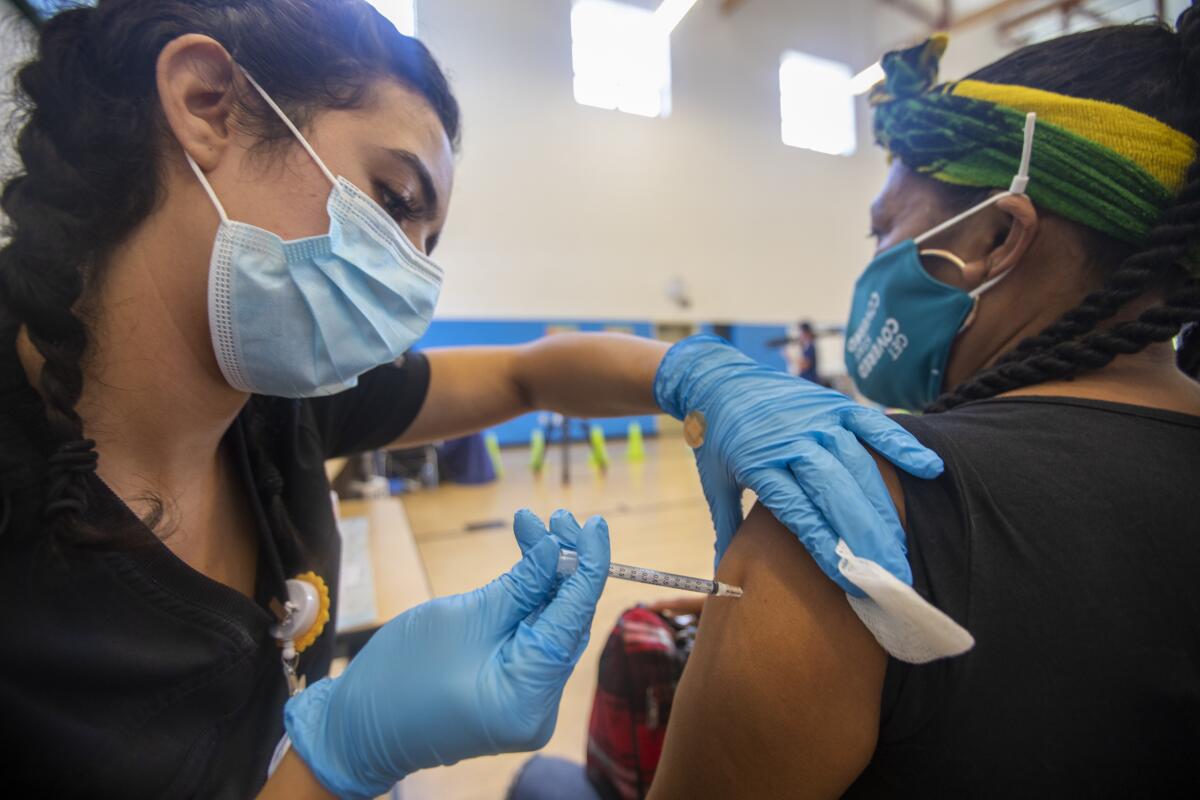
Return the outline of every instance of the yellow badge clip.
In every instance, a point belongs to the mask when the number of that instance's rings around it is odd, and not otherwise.
[[[303,652],[317,640],[330,620],[330,600],[328,588],[321,576],[309,571],[287,581],[288,600],[281,615],[283,620],[271,628],[271,634],[283,646],[290,641],[297,654]]]
[[[307,572],[287,581],[288,599],[284,604],[272,603],[281,621],[271,627],[270,632],[282,649],[281,659],[289,693],[293,696],[305,688],[305,678],[298,674],[298,655],[314,643],[330,620],[330,600],[328,588],[322,578],[313,572]]]

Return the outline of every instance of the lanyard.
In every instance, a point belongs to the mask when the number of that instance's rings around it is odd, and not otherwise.
[[[298,674],[299,652],[296,643],[298,638],[306,636],[320,620],[322,603],[321,592],[313,582],[299,579],[287,579],[276,538],[258,490],[249,453],[246,429],[240,414],[232,426],[232,440],[239,469],[250,481],[252,488],[250,500],[259,541],[275,583],[274,597],[271,606],[280,621],[270,628],[271,635],[281,644],[281,664],[290,697],[305,689],[306,678]],[[328,619],[328,594],[324,593],[324,617]],[[316,578],[322,589],[324,583]]]
[[[250,495],[251,506],[255,519],[255,527],[262,551],[266,555],[272,578],[275,582],[274,596],[283,603],[288,596],[286,575],[277,543],[256,484],[250,457],[246,431],[242,416],[240,414],[235,420],[231,429],[234,452],[238,467],[244,478],[249,480],[252,488]]]

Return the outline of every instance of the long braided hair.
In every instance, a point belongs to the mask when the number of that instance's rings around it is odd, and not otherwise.
[[[6,244],[0,251],[0,329],[7,333],[0,347],[11,348],[11,333],[22,327],[45,362],[38,382],[46,423],[24,433],[41,458],[39,503],[51,533],[89,542],[104,537],[83,520],[89,500],[89,477],[99,459],[76,407],[85,385],[82,363],[89,351],[88,299],[101,279],[110,254],[161,203],[160,164],[167,136],[155,86],[155,63],[165,44],[186,33],[205,33],[223,44],[302,127],[322,108],[354,108],[364,101],[371,82],[381,75],[397,79],[424,95],[454,143],[459,137],[459,109],[441,70],[422,43],[403,35],[364,0],[102,0],[93,8],[71,8],[52,17],[41,30],[35,58],[18,71],[18,100],[25,117],[16,141],[21,170],[5,184],[0,205],[7,217]],[[241,97],[236,118],[240,125],[261,138],[265,147],[291,136],[257,97]],[[282,508],[282,481],[259,434],[251,458],[266,476],[260,489],[276,517]],[[14,483],[6,482],[0,521],[7,527]]]
[[[1200,234],[1200,158],[1189,167],[1185,183],[1139,250],[1094,231],[1080,228],[1090,263],[1106,272],[1103,285],[1039,334],[1025,339],[996,362],[937,399],[926,411],[941,412],[973,400],[989,399],[1001,393],[1102,368],[1119,355],[1138,353],[1149,345],[1181,337],[1177,353],[1178,367],[1194,378],[1200,375]],[[1162,24],[1116,26],[1060,38],[1022,49],[971,75],[978,80],[1021,85],[1119,104],[1152,116],[1200,141],[1200,6],[1193,4],[1178,19],[1175,33]],[[1128,303],[1154,290],[1163,292],[1163,302],[1142,312],[1138,318],[1098,330],[1097,326],[1117,315]],[[949,197],[963,190],[939,185],[939,190]]]

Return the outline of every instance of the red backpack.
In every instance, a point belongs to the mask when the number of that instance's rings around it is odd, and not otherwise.
[[[695,615],[673,615],[639,606],[624,612],[608,638],[600,660],[597,688],[589,726],[587,773],[590,782],[608,800],[639,800],[646,796],[661,756],[668,718],[678,682],[695,638],[697,619]]]

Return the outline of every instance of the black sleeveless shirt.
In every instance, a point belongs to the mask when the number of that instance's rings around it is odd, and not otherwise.
[[[921,481],[900,473],[907,510],[910,555],[916,590],[970,630],[978,643],[967,655],[918,667],[891,660],[886,674],[879,741],[872,760],[847,797],[1200,797],[1200,417],[1113,403],[1051,397],[1026,397],[975,402],[942,414],[897,419],[945,460],[946,472],[938,481]]]
[[[293,547],[277,546],[278,532],[260,530],[256,596],[253,600],[191,569],[158,540],[97,477],[86,519],[101,530],[119,529],[126,535],[119,547],[84,548],[51,543],[41,529],[40,449],[41,407],[14,354],[12,330],[0,337],[0,511],[7,517],[0,536],[0,789],[5,797],[244,798],[255,796],[265,781],[268,762],[283,733],[282,710],[286,694],[279,649],[267,630],[276,619],[267,609],[280,583],[268,566],[278,554],[287,577],[312,569],[330,585],[335,615],[340,546],[324,466],[325,459],[382,447],[404,432],[418,413],[429,384],[428,360],[418,354],[363,375],[355,389],[327,398],[297,401],[254,397],[227,434],[233,452],[243,452],[251,415],[265,417],[273,461],[284,477],[284,501],[300,542]],[[300,658],[300,670],[311,684],[328,673],[335,635],[332,624]],[[265,503],[259,468],[242,458],[238,474],[256,512]]]

